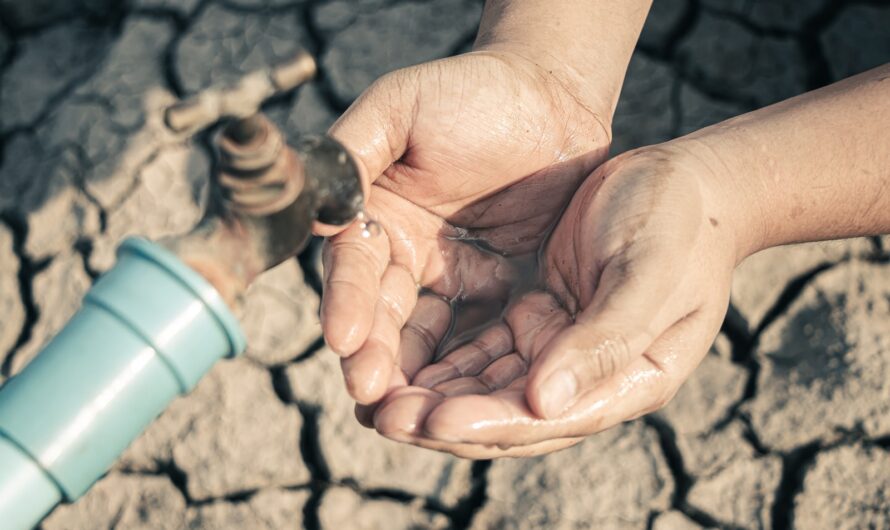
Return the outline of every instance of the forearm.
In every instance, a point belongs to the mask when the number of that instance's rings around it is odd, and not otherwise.
[[[525,51],[540,59],[549,70],[567,74],[569,82],[575,84],[585,103],[608,111],[606,119],[611,120],[623,82],[627,66],[649,9],[653,0],[487,0],[476,44],[477,49],[504,49]]]
[[[790,243],[885,233],[890,233],[890,68],[889,64],[830,86],[727,121],[678,140],[680,144],[703,157],[711,168],[725,176],[724,187],[737,197],[734,202],[739,223],[745,227],[740,253],[749,254],[766,247]]]

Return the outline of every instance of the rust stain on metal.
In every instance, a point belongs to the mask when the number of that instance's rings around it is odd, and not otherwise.
[[[212,204],[204,218],[191,232],[161,242],[215,286],[230,308],[238,310],[247,287],[258,275],[298,253],[311,236],[312,223],[316,220],[337,225],[351,222],[362,209],[363,198],[357,165],[342,145],[327,137],[301,139],[293,149],[276,126],[257,110],[264,99],[277,91],[291,89],[309,79],[315,72],[314,60],[305,54],[278,68],[251,73],[230,90],[211,89],[188,101],[169,108],[166,114],[167,124],[175,131],[195,131],[226,117],[231,120],[215,140],[219,158],[219,168],[213,182]]]
[[[316,63],[312,56],[306,52],[301,52],[288,61],[269,69],[255,71],[243,77],[236,85],[226,88],[212,88],[204,91],[192,98],[168,108],[165,114],[165,122],[170,129],[178,133],[200,130],[224,118],[244,119],[257,113],[263,101],[276,94],[294,89],[312,78],[316,72]]]

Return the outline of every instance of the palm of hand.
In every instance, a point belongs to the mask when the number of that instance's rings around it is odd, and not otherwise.
[[[725,312],[732,258],[715,223],[718,216],[697,178],[687,178],[686,167],[673,167],[655,154],[623,157],[606,164],[585,181],[550,238],[540,261],[540,286],[514,297],[503,317],[493,319],[455,349],[438,347],[450,328],[451,307],[435,299],[425,302],[426,314],[403,332],[399,355],[399,382],[373,414],[362,418],[390,438],[474,458],[544,453],[571,445],[583,436],[657,409],[666,403],[707,351]],[[572,366],[570,385],[582,389],[576,398],[553,409],[553,392],[540,390],[542,385],[555,376],[556,366]],[[516,290],[513,270],[498,288],[499,297]]]
[[[535,250],[580,181],[607,154],[608,134],[596,115],[570,94],[565,85],[529,61],[507,53],[477,52],[396,72],[379,80],[333,128],[332,133],[357,153],[367,174],[378,177],[371,190],[367,211],[385,230],[380,237],[364,238],[356,225],[330,240],[325,253],[325,292],[322,315],[326,339],[344,358],[344,372],[351,394],[364,404],[376,401],[390,388],[408,383],[396,369],[404,334],[423,329],[414,322],[420,318],[441,326],[444,299],[504,301],[512,283],[513,269],[502,255],[528,253]],[[386,126],[375,126],[381,113],[389,116]],[[420,287],[441,298],[416,295]]]
[[[528,62],[483,52],[401,71],[378,82],[335,127],[333,132],[358,153],[369,175],[380,175],[370,194],[367,213],[384,227],[380,237],[364,238],[356,225],[329,241],[325,257],[326,292],[322,312],[326,339],[341,356],[347,387],[359,403],[358,417],[388,437],[475,458],[546,452],[572,444],[580,437],[663,405],[698,362],[719,327],[728,294],[730,252],[721,246],[717,225],[703,220],[719,217],[698,177],[700,168],[672,167],[657,150],[612,161],[587,178],[550,238],[538,271],[540,286],[530,292],[514,262],[505,257],[535,251],[582,180],[604,158],[607,137],[595,116]],[[391,129],[377,127],[375,138],[356,143],[383,100],[400,110]],[[543,390],[565,365],[573,368],[558,377],[581,394],[571,399]],[[448,336],[453,327],[475,330],[467,342],[452,351]]]

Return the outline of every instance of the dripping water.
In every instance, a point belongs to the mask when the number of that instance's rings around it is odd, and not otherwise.
[[[368,216],[363,211],[358,214],[356,218],[359,222],[359,227],[361,231],[361,236],[364,238],[378,237],[381,233],[382,229],[379,223]]]

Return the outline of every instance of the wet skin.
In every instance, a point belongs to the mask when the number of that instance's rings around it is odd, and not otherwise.
[[[332,349],[344,357],[343,368],[349,391],[360,404],[377,402],[389,389],[402,384],[396,371],[402,325],[412,329],[418,288],[448,300],[494,300],[503,307],[516,279],[505,255],[533,255],[582,180],[605,157],[610,136],[600,117],[570,92],[571,83],[526,58],[508,52],[476,52],[392,73],[375,83],[333,128],[331,133],[356,153],[366,175],[375,180],[367,204],[367,215],[383,229],[379,237],[363,238],[359,224],[330,239],[325,250],[325,291],[321,313],[325,337]]]
[[[327,344],[343,357],[342,366],[348,390],[359,404],[374,405],[388,392],[407,385],[411,376],[431,361],[437,340],[450,326],[450,318],[440,318],[441,308],[451,313],[446,300],[467,303],[484,299],[503,309],[518,280],[507,256],[526,255],[530,260],[581,182],[606,156],[610,136],[601,116],[611,116],[611,109],[595,112],[571,91],[572,80],[557,75],[525,57],[502,51],[483,51],[397,71],[377,81],[333,128],[331,133],[356,153],[366,175],[377,176],[369,195],[366,214],[383,228],[379,237],[363,238],[358,224],[328,241],[324,254],[325,270],[322,321]],[[428,295],[418,297],[420,288]]]
[[[732,268],[743,258],[771,245],[890,232],[888,124],[890,112],[886,67],[728,121],[665,144],[621,156],[594,170],[607,154],[611,120],[629,60],[651,1],[595,2],[580,0],[491,0],[486,3],[473,53],[397,71],[377,81],[330,130],[359,160],[369,198],[366,209],[382,228],[381,236],[365,238],[357,225],[331,239],[326,249],[322,322],[326,340],[341,357],[344,375],[361,421],[391,438],[473,458],[537,454],[568,446],[585,436],[664,405],[705,354],[726,309]],[[316,225],[316,233],[330,237],[338,230]]]
[[[717,332],[726,309],[735,248],[713,222],[721,210],[707,182],[694,175],[709,175],[696,160],[679,162],[679,154],[664,148],[628,154],[602,166],[585,180],[534,263],[533,285],[516,267],[517,262],[480,250],[472,241],[448,239],[445,255],[458,255],[474,264],[442,267],[434,277],[441,285],[418,298],[412,288],[379,302],[375,326],[365,347],[384,350],[374,364],[384,366],[383,356],[395,352],[388,392],[382,403],[356,409],[360,420],[392,439],[474,458],[539,454],[571,445],[587,435],[656,409],[665,404],[700,361]],[[441,346],[453,332],[451,320],[464,311],[469,300],[506,311],[479,323],[455,345]],[[418,229],[419,211],[402,219],[393,215],[383,199],[378,217],[387,234],[398,233],[402,221]],[[384,241],[346,234],[341,239],[376,250],[382,264],[385,257]],[[368,382],[348,380],[354,362],[370,362],[355,356],[343,359],[349,387]],[[445,288],[457,282],[469,287],[462,291]],[[564,394],[570,388],[583,389],[577,397]],[[440,243],[427,250],[440,257]],[[412,315],[401,309],[413,304]]]

